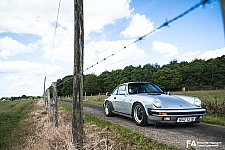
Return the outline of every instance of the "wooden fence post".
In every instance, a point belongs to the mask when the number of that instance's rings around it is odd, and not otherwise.
[[[47,90],[47,113],[51,112],[50,111],[50,92],[48,88]]]
[[[83,145],[83,138],[80,136],[83,135],[83,50],[84,40],[83,19],[83,0],[74,0],[74,58],[73,85],[73,109],[72,130],[72,135],[73,143],[78,149],[82,149]]]
[[[58,111],[57,107],[58,99],[57,93],[56,82],[52,82],[53,92],[53,119],[55,123],[55,127],[58,127]]]

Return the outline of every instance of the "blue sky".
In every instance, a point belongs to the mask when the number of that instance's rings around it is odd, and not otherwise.
[[[190,0],[186,1],[172,0],[84,0],[84,32],[85,37],[84,54],[84,70],[99,61],[112,54],[116,54],[92,68],[84,72],[84,74],[94,73],[97,75],[106,70],[122,69],[126,66],[133,65],[133,66],[158,63],[161,66],[175,59],[179,62],[184,61],[190,62],[196,58],[205,60],[218,57],[225,55],[224,38],[224,33],[220,1],[218,0],[212,0],[207,4],[196,9],[185,16],[171,23],[168,27],[164,27],[150,35],[117,53],[116,52],[146,34],[163,24],[165,20],[169,20],[177,16],[201,1],[199,0]],[[38,96],[43,94],[44,77],[47,77],[46,87],[50,86],[52,82],[62,78],[67,75],[73,74],[73,35],[74,31],[73,27],[73,1],[69,0],[61,0],[58,21],[59,24],[56,31],[55,42],[53,49],[52,48],[59,1],[53,0],[21,0],[15,1],[1,0],[0,7],[0,97],[21,96],[21,95]]]

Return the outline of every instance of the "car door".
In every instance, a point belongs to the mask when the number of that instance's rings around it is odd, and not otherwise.
[[[113,104],[114,110],[120,112],[124,113],[124,103],[126,96],[125,94],[126,90],[126,86],[124,85],[122,85],[118,87],[119,88],[115,90],[118,90],[113,92],[115,92],[114,94],[116,95],[113,95]],[[116,93],[118,94],[115,94]]]
[[[127,93],[125,99],[123,103],[124,105],[124,112],[127,114],[131,115],[132,111],[132,104],[133,98],[132,100],[133,92],[134,94],[136,90],[137,92],[137,87],[135,87],[127,85],[126,89]]]

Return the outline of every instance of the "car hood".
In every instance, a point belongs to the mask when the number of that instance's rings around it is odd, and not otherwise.
[[[193,104],[189,102],[184,99],[181,98],[174,95],[175,96],[171,95],[167,95],[164,94],[160,95],[153,95],[155,96],[150,95],[151,97],[158,98],[162,103],[162,108],[168,108],[183,109],[195,108],[197,107]]]

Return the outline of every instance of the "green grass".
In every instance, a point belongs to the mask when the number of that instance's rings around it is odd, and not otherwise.
[[[84,102],[98,105],[103,105],[104,102],[96,100],[84,100]]]
[[[129,142],[135,150],[136,149],[147,150],[151,149],[160,150],[175,150],[179,149],[174,146],[169,146],[163,143],[158,142],[155,140],[145,136],[135,131],[133,131],[129,129],[102,119],[98,117],[88,114],[84,113],[83,118],[85,122],[92,124],[94,124],[101,128],[106,128],[110,131],[113,132],[114,135],[117,136],[117,141],[121,143],[125,143]],[[58,106],[62,107],[62,108],[70,113],[72,113],[72,107],[66,105],[61,103],[60,102]]]
[[[220,104],[224,102],[225,102],[225,90],[203,90],[201,91],[186,91],[186,95],[189,96],[194,96],[200,98],[202,102],[213,102],[217,101]],[[171,92],[171,94],[182,95],[182,94],[181,90],[180,92]]]
[[[10,101],[0,102],[0,149],[2,150],[7,149],[15,145],[15,144],[23,142],[23,136],[28,134],[28,130],[23,128],[24,125],[23,120],[26,119],[27,114],[31,105],[34,101],[30,100],[21,100],[17,101]]]
[[[201,121],[206,123],[219,125],[224,126],[225,126],[225,117],[219,116],[217,115],[207,114],[204,116],[203,117]]]

